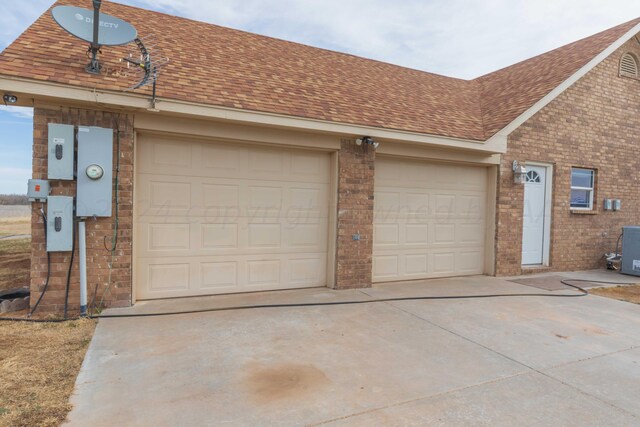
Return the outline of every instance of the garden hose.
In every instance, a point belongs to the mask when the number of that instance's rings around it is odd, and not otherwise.
[[[147,317],[189,314],[212,312],[233,311],[256,309],[305,307],[350,305],[389,302],[431,300],[481,299],[486,298],[517,297],[540,297],[569,298],[584,297],[590,293],[580,286],[569,283],[572,282],[619,285],[630,285],[634,283],[622,282],[615,282],[580,279],[562,279],[561,283],[580,292],[579,294],[541,294],[543,293],[501,294],[465,295],[443,296],[425,296],[403,297],[373,299],[367,300],[325,302],[278,304],[264,304],[241,306],[235,306],[215,308],[169,312],[147,313],[92,315],[87,317],[92,319],[111,318],[124,318]],[[57,323],[67,320],[77,320],[82,317],[77,317],[66,319],[49,319],[3,318],[0,317],[0,321],[48,322]]]

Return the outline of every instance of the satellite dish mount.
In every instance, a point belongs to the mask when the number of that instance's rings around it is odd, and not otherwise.
[[[72,35],[82,40],[89,42],[90,63],[86,66],[86,71],[93,74],[99,74],[102,68],[98,58],[98,54],[102,46],[110,46],[125,45],[137,39],[137,31],[132,25],[116,17],[100,13],[101,0],[92,0],[93,6],[93,11],[73,6],[57,6],[53,8],[51,13],[54,20],[64,29]]]
[[[101,4],[101,0],[93,0],[93,35],[91,44],[89,50],[91,55],[91,59],[90,63],[86,66],[86,71],[92,74],[100,74],[101,66],[97,58],[98,53],[100,48],[99,41],[100,11]]]

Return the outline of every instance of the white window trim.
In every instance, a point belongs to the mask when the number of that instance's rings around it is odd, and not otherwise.
[[[584,190],[589,191],[589,207],[572,207],[570,199],[570,210],[581,211],[593,211],[595,207],[594,204],[595,182],[595,174],[596,170],[591,168],[571,167],[571,179],[573,174],[574,169],[578,169],[591,171],[592,175],[592,187],[570,186],[570,190]]]

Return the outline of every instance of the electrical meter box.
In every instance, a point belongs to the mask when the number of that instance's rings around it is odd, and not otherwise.
[[[112,174],[113,152],[113,129],[94,127],[81,127],[78,130],[77,192],[76,207],[76,216],[81,217],[110,217],[112,213]]]
[[[48,123],[48,178],[58,180],[74,180],[74,163],[75,151],[74,126],[70,125]]]
[[[71,251],[73,246],[73,197],[67,196],[49,196],[47,207],[47,231],[46,248],[47,252],[56,252]]]
[[[46,202],[48,196],[50,191],[50,186],[48,180],[32,179],[28,179],[28,185],[27,196],[29,201],[33,202],[37,201]]]
[[[621,273],[636,276],[640,276],[640,226],[623,226],[622,250]]]

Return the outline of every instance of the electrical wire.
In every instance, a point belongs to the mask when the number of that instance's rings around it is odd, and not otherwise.
[[[64,314],[64,319],[68,319],[68,302],[70,286],[71,275],[73,267],[74,258],[76,245],[76,238],[75,227],[78,225],[76,220],[72,225],[72,245],[71,254],[67,276],[66,287],[65,291]]]
[[[38,307],[44,296],[48,288],[50,278],[51,264],[50,252],[47,251],[47,274],[45,284],[43,289],[39,296],[39,297],[36,303],[33,307],[28,314],[29,319],[31,317]],[[47,244],[47,218],[45,214],[43,209],[40,209],[40,214],[43,219],[44,238],[45,246],[45,251]]]
[[[584,279],[562,279],[561,283],[581,293],[577,294],[562,294],[522,293],[468,295],[396,297],[394,298],[383,298],[366,300],[302,303],[280,304],[264,304],[240,306],[236,306],[169,312],[145,313],[97,315],[87,316],[92,319],[115,318],[152,317],[201,313],[210,312],[235,311],[257,309],[332,306],[367,304],[385,302],[416,301],[425,300],[447,300],[470,299],[500,298],[507,297],[542,297],[565,298],[577,298],[589,295],[588,291],[580,286],[569,283],[570,282],[621,285],[631,285],[634,283],[590,280]],[[67,320],[78,320],[80,317],[65,319],[50,319],[0,318],[0,321],[27,321],[50,322],[56,323]]]
[[[118,192],[119,194],[119,188],[120,156],[120,137],[119,120],[120,116],[119,113],[115,121],[116,133],[116,149],[117,157],[116,162],[115,185],[115,208],[114,231],[111,240],[111,246],[107,248],[107,240],[108,236],[104,236],[103,242],[104,246],[107,251],[115,251],[118,243],[118,239],[119,217],[118,213],[119,201]]]
[[[120,114],[118,114],[115,119],[116,139],[116,154],[117,158],[116,162],[115,185],[115,208],[114,229],[111,241],[111,247],[107,247],[106,241],[108,236],[104,237],[103,243],[106,250],[111,252],[111,258],[108,265],[109,271],[107,285],[101,296],[98,306],[102,307],[106,296],[110,294],[110,290],[112,278],[112,274],[116,251],[118,243],[119,217],[119,177],[120,169],[121,147],[121,141],[119,124],[120,118]],[[96,284],[91,304],[91,312],[95,315],[96,306],[95,303],[98,286],[98,282]]]
[[[623,236],[623,232],[622,234],[621,232],[617,239],[616,243],[615,256],[618,257],[619,255],[618,248],[619,250],[619,245],[620,241]]]

